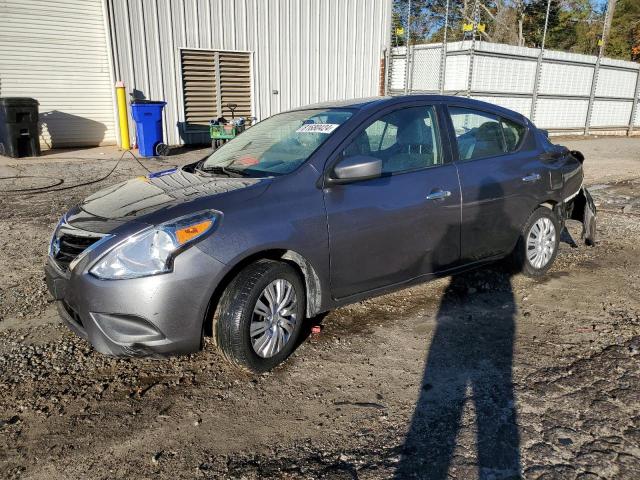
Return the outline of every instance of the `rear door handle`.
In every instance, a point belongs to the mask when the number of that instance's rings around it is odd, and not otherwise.
[[[450,191],[439,190],[435,190],[426,196],[427,201],[428,200],[442,200],[452,195]]]
[[[540,174],[536,173],[533,173],[522,178],[522,181],[528,183],[537,182],[541,178]]]

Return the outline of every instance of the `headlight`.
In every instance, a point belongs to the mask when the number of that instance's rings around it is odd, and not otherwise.
[[[139,233],[130,237],[118,244],[97,261],[90,270],[91,274],[102,279],[124,279],[142,277],[171,271],[174,257],[196,240],[213,231],[220,218],[218,213],[211,211],[205,211],[146,229]]]
[[[66,214],[60,218],[54,230],[51,239],[49,243],[48,251],[48,255],[53,258],[57,255],[59,248],[58,240],[57,236],[60,226],[65,223],[66,219]]]

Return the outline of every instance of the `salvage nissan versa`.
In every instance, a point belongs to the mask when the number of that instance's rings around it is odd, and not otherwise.
[[[203,335],[211,334],[229,362],[252,372],[265,372],[283,361],[295,348],[304,320],[329,309],[507,257],[527,276],[545,275],[555,258],[565,219],[582,220],[585,240],[592,244],[595,233],[595,206],[583,186],[582,154],[551,144],[545,133],[520,114],[476,100],[441,96],[407,96],[315,105],[276,115],[257,124],[197,163],[131,180],[97,192],[64,215],[53,234],[46,272],[48,286],[67,325],[101,352],[114,355],[154,355],[192,352],[201,348]]]

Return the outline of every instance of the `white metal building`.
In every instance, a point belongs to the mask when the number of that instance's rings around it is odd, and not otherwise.
[[[1,0],[0,5],[0,97],[24,96],[36,98],[40,102],[41,142],[43,148],[114,143],[116,138],[112,81],[102,3],[98,0],[65,0],[59,1],[37,0]]]
[[[120,79],[136,97],[168,102],[164,115],[164,140],[172,145],[207,140],[202,132],[209,119],[222,115],[229,117],[228,103],[237,104],[237,115],[261,118],[302,105],[328,100],[378,95],[380,88],[380,62],[389,43],[392,0],[1,0],[0,11],[3,25],[0,34],[0,96],[29,96],[40,100],[43,146],[93,145],[117,142],[117,119],[113,86]]]

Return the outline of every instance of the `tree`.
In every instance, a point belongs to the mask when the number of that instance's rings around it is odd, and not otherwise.
[[[606,55],[629,60],[640,60],[640,2],[637,0],[618,0],[617,5],[612,20],[612,25],[609,40],[606,46]]]
[[[548,0],[478,0],[478,21],[486,26],[483,32],[477,32],[481,39],[486,41],[533,47],[541,46]],[[606,3],[601,0],[551,0],[546,43],[546,48],[588,54],[598,54],[598,42],[601,37]],[[640,60],[640,0],[617,0],[611,31],[606,47],[605,55],[619,58]],[[443,40],[446,8],[446,0],[412,0],[410,27],[412,44],[438,42]],[[475,0],[450,0],[447,37],[450,42],[463,39],[463,24],[473,23]],[[406,34],[408,0],[395,0],[392,20],[393,28],[392,39],[393,45],[405,45],[405,36],[395,35],[396,27],[403,26]]]
[[[547,0],[534,0],[527,4],[524,10],[523,21],[523,36],[526,40],[527,46],[538,47],[542,46],[542,40],[544,33],[544,28],[548,2]],[[549,9],[549,17],[547,26],[547,30],[550,31],[558,27],[560,20],[560,12],[561,8],[559,0],[552,0]],[[546,43],[547,48],[550,43]]]
[[[547,48],[594,55],[598,53],[598,42],[602,32],[604,16],[604,10],[593,5],[590,0],[562,0],[558,14],[558,22],[548,31]]]

